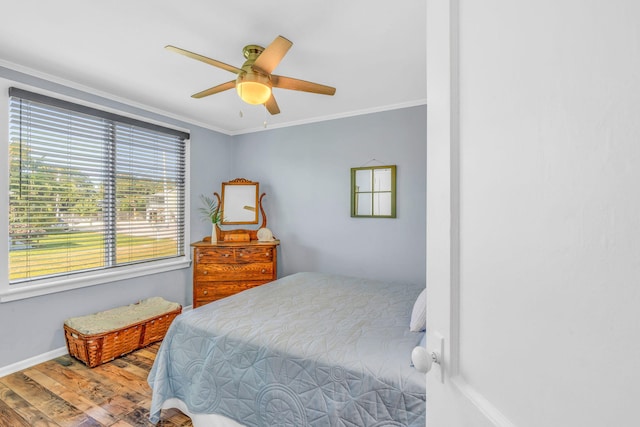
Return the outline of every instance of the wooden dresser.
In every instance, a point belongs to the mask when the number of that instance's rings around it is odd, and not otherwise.
[[[215,244],[208,242],[198,242],[191,245],[194,249],[193,263],[193,309],[213,301],[226,297],[247,289],[267,283],[277,278],[277,246],[281,243],[277,240],[266,242],[253,241],[247,242],[224,242],[220,241]]]

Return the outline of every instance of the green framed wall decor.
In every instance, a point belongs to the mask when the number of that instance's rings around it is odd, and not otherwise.
[[[396,218],[396,165],[385,165],[383,166],[378,166],[351,168],[351,217],[376,218]]]

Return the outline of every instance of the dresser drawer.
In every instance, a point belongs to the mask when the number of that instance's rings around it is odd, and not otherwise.
[[[235,257],[233,248],[197,248],[195,251],[195,261],[198,263],[235,263]]]
[[[242,291],[267,283],[269,281],[229,281],[227,282],[210,282],[198,283],[194,288],[194,298],[197,306],[213,301],[230,296]]]
[[[236,262],[271,262],[273,259],[273,252],[274,248],[270,247],[248,247],[244,248],[239,248],[235,249],[235,258]]]
[[[249,247],[245,248],[200,248],[196,249],[195,254],[196,261],[199,263],[236,263],[259,262],[269,262],[273,260],[273,248],[269,247]]]
[[[264,263],[258,262],[244,264],[240,263],[236,264],[227,263],[213,264],[196,264],[194,267],[194,277],[199,281],[215,281],[238,280],[269,280],[274,278],[274,267],[273,263],[267,262]]]

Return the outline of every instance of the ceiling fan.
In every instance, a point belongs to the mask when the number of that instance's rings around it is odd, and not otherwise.
[[[247,103],[255,105],[264,104],[270,114],[278,114],[280,110],[272,92],[272,88],[280,88],[334,96],[336,89],[329,86],[288,77],[271,74],[294,43],[279,35],[267,48],[257,45],[248,45],[243,48],[243,53],[246,60],[240,68],[170,45],[164,47],[169,50],[231,72],[237,75],[236,79],[212,87],[192,95],[193,98],[201,98],[228,90],[235,87],[240,98]]]

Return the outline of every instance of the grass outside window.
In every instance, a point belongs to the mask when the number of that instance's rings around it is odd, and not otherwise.
[[[17,249],[9,251],[11,269],[10,274],[10,281],[18,281],[29,278],[29,274],[40,276],[50,276],[69,273],[70,271],[87,270],[105,267],[104,242],[104,237],[101,233],[93,232],[72,232],[57,235],[49,235],[38,241],[35,248],[29,250]],[[117,234],[117,240],[128,245],[120,246],[116,253],[116,257],[119,264],[132,263],[148,259],[151,255],[155,258],[170,257],[175,255],[177,242],[168,238],[159,239],[148,237],[125,234]],[[67,259],[68,263],[57,263],[51,261]],[[72,236],[73,240],[68,239]]]

